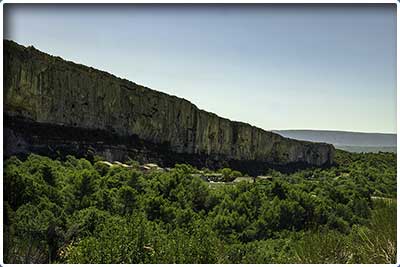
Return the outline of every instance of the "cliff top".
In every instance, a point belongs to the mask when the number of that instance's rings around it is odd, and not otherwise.
[[[3,40],[4,46],[4,52],[6,55],[7,51],[13,50],[12,53],[20,54],[21,58],[26,58],[27,56],[36,58],[39,60],[52,63],[61,66],[65,66],[66,68],[79,69],[85,72],[89,73],[96,72],[97,75],[103,75],[103,76],[118,80],[124,85],[123,87],[128,90],[147,90],[157,95],[162,95],[166,97],[178,99],[181,101],[184,101],[192,105],[197,109],[210,115],[216,117],[226,120],[233,123],[239,127],[249,126],[268,133],[272,135],[278,136],[284,139],[291,139],[289,138],[285,138],[278,134],[271,131],[267,131],[259,127],[250,124],[245,122],[235,121],[230,120],[226,118],[223,118],[214,113],[204,110],[197,108],[197,106],[185,99],[174,95],[170,95],[166,93],[152,89],[148,87],[141,85],[135,83],[126,79],[118,77],[112,74],[105,71],[100,70],[81,64],[66,60],[58,56],[54,56],[43,52],[37,49],[33,46],[26,47],[15,42],[11,40]],[[301,141],[295,140],[304,144],[313,143],[306,141]]]

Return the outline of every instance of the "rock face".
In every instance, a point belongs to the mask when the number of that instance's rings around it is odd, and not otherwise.
[[[36,148],[50,146],[53,150],[62,145],[66,148],[74,144],[79,147],[90,147],[98,153],[119,159],[128,156],[135,158],[135,154],[149,155],[155,151],[163,151],[167,159],[171,155],[188,159],[200,158],[207,166],[206,161],[221,162],[225,165],[234,162],[257,162],[271,165],[284,166],[289,164],[328,165],[333,162],[334,150],[333,145],[292,140],[247,124],[228,120],[211,113],[198,109],[195,105],[184,99],[162,93],[114,76],[108,73],[51,56],[30,47],[26,48],[11,41],[4,41],[4,106],[5,116],[6,154],[18,153],[22,151],[32,151]],[[82,130],[86,135],[78,134]],[[68,131],[72,134],[65,136]]]

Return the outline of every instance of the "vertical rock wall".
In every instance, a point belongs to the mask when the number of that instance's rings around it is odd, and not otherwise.
[[[301,163],[313,165],[327,165],[333,163],[334,147],[328,144],[307,142],[288,139],[281,136],[244,123],[231,121],[199,109],[187,100],[156,91],[92,68],[66,61],[58,57],[54,57],[41,52],[32,47],[27,48],[10,41],[4,41],[4,104],[5,114],[11,118],[22,118],[36,123],[105,131],[115,135],[129,137],[134,136],[144,141],[165,146],[173,153],[206,156],[215,160],[222,159],[238,161],[257,161],[280,165],[292,163]]]

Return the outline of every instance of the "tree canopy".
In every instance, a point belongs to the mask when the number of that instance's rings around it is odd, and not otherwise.
[[[6,263],[274,263],[394,263],[396,253],[396,203],[386,200],[396,198],[396,155],[392,153],[366,154],[356,154],[338,151],[335,166],[325,169],[311,168],[290,174],[284,174],[271,170],[265,170],[272,180],[258,180],[251,184],[244,182],[216,186],[192,175],[196,168],[185,164],[178,164],[168,172],[140,172],[136,161],[132,168],[102,164],[100,157],[93,162],[69,156],[63,161],[32,154],[24,160],[11,156],[4,164],[4,254]],[[226,182],[242,175],[236,171],[226,168],[221,171]],[[367,239],[377,246],[365,246]]]

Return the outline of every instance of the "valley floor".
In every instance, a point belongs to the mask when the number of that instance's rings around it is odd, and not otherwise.
[[[198,170],[189,165],[177,164],[174,168],[166,170],[146,168],[134,161],[123,163],[105,163],[100,157],[92,162],[71,156],[56,160],[32,154],[25,161],[11,156],[4,165],[4,263],[396,263],[396,157],[395,153],[359,154],[338,151],[335,160],[337,165],[328,169],[311,168],[290,174],[284,174],[268,169],[260,179],[246,179],[246,175],[226,168],[218,171]]]

